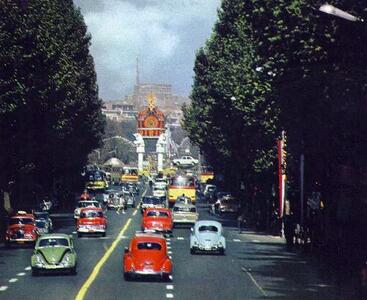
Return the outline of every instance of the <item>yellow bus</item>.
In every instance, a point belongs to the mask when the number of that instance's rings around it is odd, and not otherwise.
[[[139,179],[138,170],[136,167],[123,167],[123,169],[121,177],[121,183],[129,183],[127,182],[137,183]]]
[[[203,166],[201,171],[199,175],[199,179],[201,184],[203,184],[207,183],[208,180],[214,179],[214,173],[211,167]]]
[[[194,177],[185,175],[180,175],[176,174],[175,176],[171,178],[169,183],[168,190],[168,198],[170,206],[173,206],[177,198],[184,195],[190,198],[194,204],[196,200],[196,189]]]
[[[108,188],[108,184],[106,172],[105,172],[101,170],[91,170],[86,172],[86,188],[91,191],[102,191]]]

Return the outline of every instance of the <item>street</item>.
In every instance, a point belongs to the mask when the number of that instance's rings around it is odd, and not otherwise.
[[[161,282],[157,280],[142,280],[127,282],[123,279],[122,266],[123,249],[128,245],[130,237],[140,229],[141,215],[139,209],[129,209],[125,215],[119,215],[114,211],[107,211],[109,226],[106,237],[76,237],[74,221],[71,214],[56,215],[54,221],[57,232],[65,232],[74,235],[75,245],[78,256],[77,276],[58,274],[47,274],[36,277],[31,277],[30,264],[31,248],[18,247],[10,249],[0,248],[0,299],[83,299],[81,292],[82,286],[85,293],[85,299],[152,299],[174,298],[179,299],[338,299],[335,287],[322,280],[314,263],[301,258],[299,254],[286,252],[283,239],[246,230],[242,234],[238,233],[234,220],[228,217],[223,222],[227,244],[226,256],[201,254],[191,255],[189,249],[189,228],[175,228],[173,237],[167,238],[174,267],[172,282]],[[197,203],[201,219],[219,219],[208,213],[208,206],[203,203]],[[117,238],[117,247],[106,257],[108,250]],[[94,268],[99,263],[100,268],[97,272]]]

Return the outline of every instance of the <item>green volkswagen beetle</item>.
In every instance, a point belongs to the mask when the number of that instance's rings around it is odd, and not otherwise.
[[[42,271],[47,271],[51,270],[58,271],[67,271],[72,274],[76,274],[77,256],[74,247],[72,239],[69,235],[60,233],[54,233],[52,234],[46,234],[38,238],[37,243],[36,241],[34,252],[31,258],[32,275],[38,275]]]

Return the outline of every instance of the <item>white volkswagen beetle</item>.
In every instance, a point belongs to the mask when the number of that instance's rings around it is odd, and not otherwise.
[[[223,229],[221,223],[216,221],[208,220],[202,220],[195,222],[194,228],[191,228],[190,245],[190,253],[193,254],[200,251],[207,252],[218,252],[223,255],[225,254],[226,246],[226,241],[223,235]]]

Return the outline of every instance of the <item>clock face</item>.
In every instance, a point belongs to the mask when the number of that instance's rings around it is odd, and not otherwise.
[[[147,128],[157,128],[158,126],[158,119],[157,121],[156,117],[152,116],[148,116],[144,121],[144,126]]]

